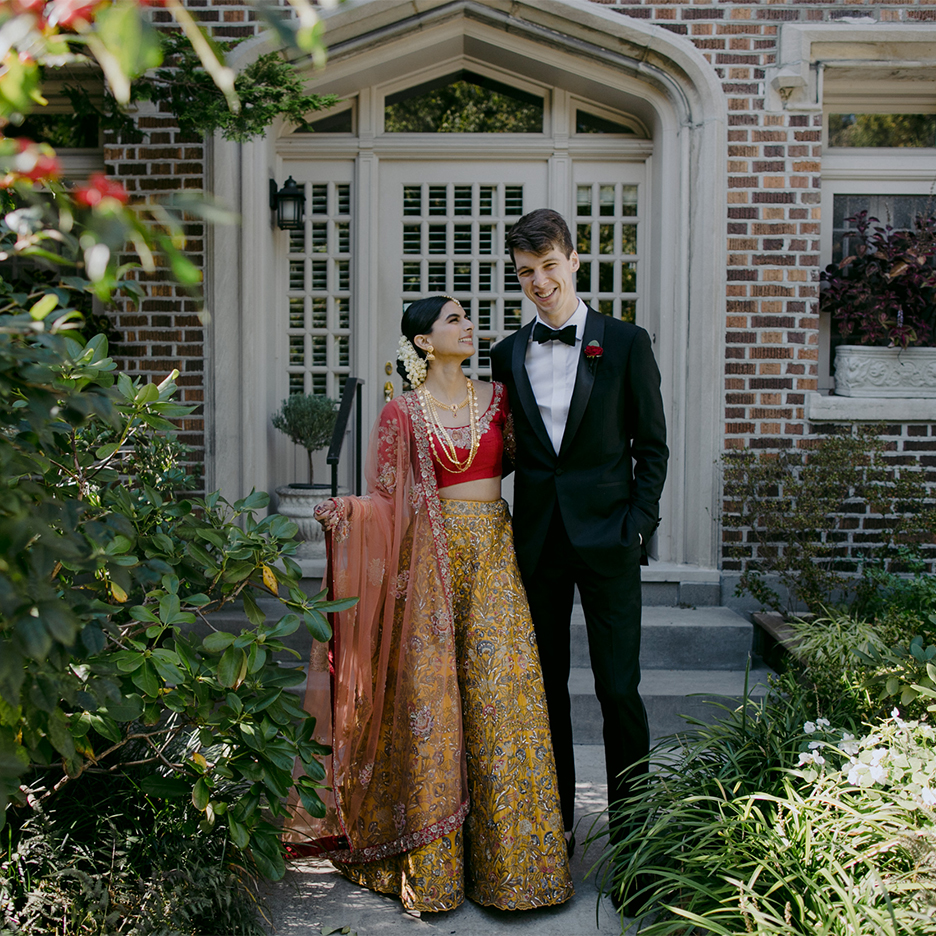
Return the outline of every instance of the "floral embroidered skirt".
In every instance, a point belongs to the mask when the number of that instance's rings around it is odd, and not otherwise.
[[[504,909],[528,909],[562,903],[573,895],[565,844],[541,672],[531,619],[513,548],[509,513],[505,501],[487,502],[442,500],[454,595],[454,613],[470,804],[464,827],[404,854],[363,865],[335,865],[350,880],[375,890],[399,895],[407,909],[425,911],[452,910],[467,896],[475,902]]]

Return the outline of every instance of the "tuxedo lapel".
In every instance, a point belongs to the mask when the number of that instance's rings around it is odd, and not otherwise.
[[[517,331],[513,344],[511,365],[518,397],[525,415],[530,425],[543,446],[551,453],[555,451],[548,434],[536,401],[525,365],[527,346],[533,330],[534,321]]]
[[[601,346],[605,329],[605,316],[589,308],[587,314],[583,337],[582,349],[578,361],[575,384],[559,453],[560,457],[567,451],[574,438],[587,406],[594,383],[595,375],[593,369],[585,355],[584,351],[590,341],[596,341]],[[594,367],[601,366],[598,362]]]

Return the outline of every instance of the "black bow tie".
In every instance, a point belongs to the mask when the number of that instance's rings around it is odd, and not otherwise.
[[[537,321],[534,326],[532,337],[535,342],[542,343],[557,340],[574,347],[576,339],[576,326],[571,324],[557,330],[550,328],[541,322]]]

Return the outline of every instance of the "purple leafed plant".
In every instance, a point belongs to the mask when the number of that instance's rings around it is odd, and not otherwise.
[[[837,264],[830,264],[821,274],[820,311],[831,313],[838,326],[839,334],[848,341],[879,346],[902,347],[936,345],[936,272],[932,261],[936,254],[936,218],[918,215],[911,230],[895,230],[892,225],[880,226],[877,218],[869,217],[865,210],[846,220],[854,227],[847,233],[852,252]]]

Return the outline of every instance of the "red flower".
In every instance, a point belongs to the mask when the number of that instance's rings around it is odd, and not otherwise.
[[[56,178],[61,175],[61,165],[56,157],[43,154],[39,154],[34,163],[32,169],[21,174],[26,178],[36,182],[46,179]]]
[[[103,173],[97,173],[90,177],[86,186],[79,187],[75,191],[75,200],[78,204],[92,208],[98,205],[105,199],[112,199],[122,204],[126,204],[129,197],[127,192],[119,182],[109,180]]]
[[[584,352],[587,359],[600,359],[604,353],[603,348],[594,341],[592,341],[585,347]]]
[[[100,0],[94,0],[90,3],[85,0],[54,0],[49,6],[47,19],[50,25],[73,29],[77,29],[88,25],[93,21],[95,8],[100,5]]]

